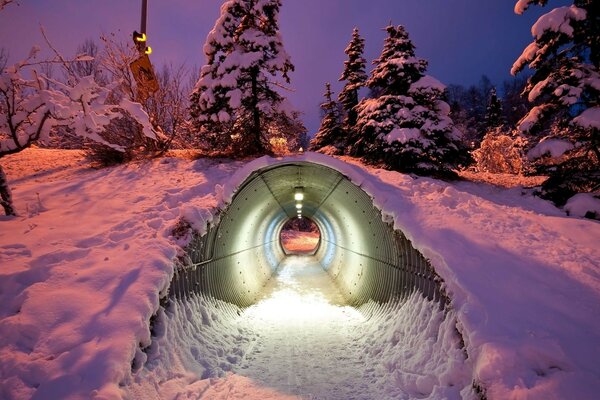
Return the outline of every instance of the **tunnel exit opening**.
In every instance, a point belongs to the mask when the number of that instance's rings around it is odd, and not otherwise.
[[[280,233],[280,243],[286,255],[314,255],[318,248],[321,238],[321,234],[317,225],[309,218],[299,216],[288,220],[283,226]]]

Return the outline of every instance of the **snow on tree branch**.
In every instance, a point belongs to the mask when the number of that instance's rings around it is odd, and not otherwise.
[[[65,126],[71,128],[75,134],[106,145],[120,151],[124,150],[121,146],[107,142],[101,135],[111,121],[127,112],[143,126],[145,136],[155,139],[155,135],[148,117],[139,104],[128,102],[122,102],[118,106],[107,102],[111,87],[101,87],[94,80],[93,76],[79,78],[74,85],[67,84],[53,80],[40,73],[34,68],[28,68],[34,65],[31,61],[39,49],[34,48],[29,58],[5,69],[0,76],[0,150],[0,157],[20,151],[37,141],[46,141],[52,128],[56,126]],[[24,77],[25,72],[30,72],[32,77],[28,79]]]

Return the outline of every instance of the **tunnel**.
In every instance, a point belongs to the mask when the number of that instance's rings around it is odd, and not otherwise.
[[[168,292],[170,299],[183,300],[193,294],[203,294],[243,307],[251,305],[256,301],[266,283],[276,271],[281,262],[288,256],[281,243],[280,234],[283,225],[292,218],[308,218],[319,227],[320,239],[314,255],[323,269],[327,272],[350,305],[359,306],[371,300],[382,303],[394,298],[406,297],[415,291],[445,307],[449,301],[442,288],[442,281],[430,264],[413,246],[405,234],[386,222],[368,194],[340,171],[318,162],[296,160],[284,161],[256,169],[239,185],[228,205],[221,209],[203,234],[196,233],[187,247],[185,256],[180,259]]]

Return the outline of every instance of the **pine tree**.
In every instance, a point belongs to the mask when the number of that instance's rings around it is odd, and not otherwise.
[[[555,8],[539,18],[532,28],[534,40],[513,65],[511,72],[514,76],[527,65],[535,71],[529,80],[524,92],[530,101],[536,104],[518,124],[519,129],[527,134],[530,141],[530,158],[537,159],[538,172],[549,174],[550,178],[542,185],[543,195],[560,205],[564,204],[572,194],[597,190],[600,186],[600,45],[600,9],[594,0],[575,0],[573,5]],[[519,0],[514,11],[521,15],[531,4],[545,5],[548,0]]]
[[[364,100],[357,106],[358,114],[357,127],[360,137],[355,148],[358,154],[364,154],[365,158],[372,162],[384,163],[387,167],[400,171],[439,176],[455,176],[450,170],[467,161],[469,157],[460,142],[460,133],[455,129],[449,116],[450,107],[443,101],[445,86],[430,76],[425,75],[427,62],[415,56],[414,47],[403,26],[389,26],[386,29],[388,33],[381,56],[374,61],[375,67],[366,85],[380,96]]]
[[[209,142],[218,149],[228,149],[239,155],[270,153],[269,134],[269,123],[282,113],[293,118],[287,102],[273,87],[270,76],[280,76],[289,84],[288,73],[294,68],[283,46],[278,24],[278,13],[281,6],[281,0],[230,0],[221,7],[221,15],[207,38],[204,50],[207,57],[207,64],[202,68],[201,76],[191,97],[191,113],[198,127]]]
[[[503,117],[502,103],[501,102],[497,95],[496,88],[492,87],[489,97],[488,105],[486,110],[486,114],[484,120],[486,129],[488,130],[502,126],[504,124]]]
[[[326,83],[325,101],[320,106],[323,113],[323,116],[319,130],[311,141],[309,149],[312,151],[318,151],[323,148],[331,145],[337,149],[335,152],[339,154],[343,152],[344,142],[344,133],[341,126],[340,119],[340,114],[338,104],[332,98],[333,95],[330,83]]]
[[[339,80],[346,82],[338,97],[338,101],[342,104],[345,115],[343,126],[347,136],[346,145],[353,143],[356,138],[356,131],[355,127],[357,118],[357,113],[355,108],[358,104],[359,100],[358,93],[359,89],[364,86],[367,79],[367,75],[365,71],[366,61],[363,57],[364,47],[365,43],[363,38],[360,36],[358,28],[354,28],[351,40],[345,51],[348,57],[344,64],[344,70]]]

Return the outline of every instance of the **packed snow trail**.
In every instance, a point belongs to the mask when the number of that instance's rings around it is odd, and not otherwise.
[[[350,399],[356,400],[425,399],[476,399],[471,387],[472,367],[466,358],[455,329],[456,319],[452,312],[446,314],[417,292],[403,300],[380,304],[370,302],[357,309],[346,305],[344,299],[329,276],[312,256],[292,256],[285,259],[265,288],[261,300],[245,310],[205,295],[194,295],[182,302],[177,301],[160,314],[155,324],[153,346],[148,351],[147,363],[127,388],[131,399],[181,400]]]
[[[364,364],[360,357],[362,353],[359,342],[355,341],[354,333],[366,320],[358,310],[344,304],[344,299],[330,277],[313,257],[303,256],[293,256],[285,259],[274,277],[265,288],[265,295],[257,304],[246,310],[242,316],[258,335],[258,341],[241,366],[240,373],[268,387],[274,388],[281,392],[313,399],[369,399],[366,385],[356,387],[356,382],[363,381]]]

